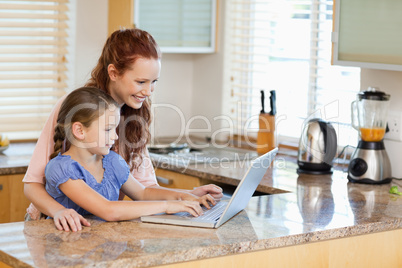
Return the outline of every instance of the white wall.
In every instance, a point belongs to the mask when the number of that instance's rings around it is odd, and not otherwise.
[[[151,130],[156,142],[157,142],[157,137],[165,136],[178,136],[183,130],[182,126],[192,114],[193,84],[193,69],[194,71],[193,55],[189,54],[165,54],[162,56],[161,71],[161,75],[152,98],[153,102],[153,111],[154,119]]]
[[[361,89],[364,90],[370,86],[379,87],[381,91],[391,95],[390,102],[390,111],[398,111],[402,113],[402,72],[398,71],[391,71],[368,69],[361,69]],[[395,177],[402,178],[402,142],[393,141],[389,140],[385,140],[385,146],[388,154],[390,158],[392,170],[392,175]]]
[[[154,94],[153,102],[155,105],[155,116],[152,130],[157,142],[157,137],[176,136],[186,133],[203,137],[211,136],[211,133],[220,128],[221,124],[220,120],[214,120],[214,118],[222,114],[223,74],[223,26],[224,18],[223,1],[219,1],[218,27],[217,50],[215,53],[205,54],[164,54],[162,57],[162,67],[161,76]]]
[[[108,35],[107,23],[108,11],[108,0],[74,0],[72,3],[72,7],[76,9],[75,18],[73,25],[76,31],[72,31],[74,44],[73,49],[74,58],[72,59],[74,68],[73,79],[70,90],[83,86],[90,76],[90,73],[95,65],[101,53],[102,48]]]

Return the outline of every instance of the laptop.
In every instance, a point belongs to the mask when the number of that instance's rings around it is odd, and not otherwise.
[[[211,228],[217,228],[230,219],[246,207],[253,194],[258,186],[267,170],[271,164],[279,149],[275,148],[269,152],[253,160],[246,173],[236,188],[236,189],[231,198],[227,200],[222,200],[209,210],[205,209],[203,216],[195,217],[187,212],[182,212],[174,214],[160,214],[148,216],[141,216],[141,222],[166,224]]]

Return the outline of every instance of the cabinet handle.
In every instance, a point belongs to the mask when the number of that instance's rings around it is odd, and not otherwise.
[[[171,179],[164,178],[159,176],[156,176],[156,178],[158,182],[158,183],[166,185],[171,185],[173,184],[173,180]]]
[[[0,185],[0,191],[4,190],[3,189],[3,185],[1,183]]]

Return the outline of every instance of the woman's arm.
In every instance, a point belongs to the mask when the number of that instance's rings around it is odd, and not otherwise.
[[[195,195],[201,197],[208,194],[212,196],[216,200],[220,200],[223,196],[222,188],[213,184],[204,185],[193,189],[194,190],[177,189],[173,189],[159,186],[156,179],[155,172],[152,162],[150,158],[148,150],[145,150],[143,156],[143,160],[140,166],[132,171],[132,174],[136,181],[138,181],[143,185],[148,188],[154,188],[167,190],[172,191],[178,191],[187,193]]]
[[[44,184],[38,183],[30,183],[24,182],[24,193],[27,197],[35,206],[38,210],[47,215],[53,218],[55,225],[58,230],[62,230],[69,231],[70,229],[75,232],[82,229],[81,225],[90,226],[89,222],[75,211],[70,209],[67,209],[52,198],[47,192],[45,188]]]
[[[204,185],[194,188],[193,190],[170,188],[163,187],[155,184],[155,185],[148,186],[147,188],[161,189],[170,191],[174,191],[183,193],[187,193],[196,196],[201,197],[205,195],[209,195],[213,197],[215,199],[214,200],[218,201],[223,197],[223,193],[222,188],[216,185],[212,184]]]
[[[220,200],[223,196],[223,192],[222,188],[214,184],[207,184],[209,185],[204,185],[197,187],[192,190],[189,190],[189,192],[197,196],[201,196],[206,194],[210,194],[215,200]]]
[[[70,179],[59,186],[60,190],[76,204],[91,213],[107,221],[131,220],[146,215],[161,213],[175,213],[183,211],[188,212],[194,216],[198,216],[202,214],[202,210],[198,202],[192,201],[179,201],[175,200],[169,201],[109,201],[90,187],[82,180],[74,180]],[[138,182],[134,182],[130,187],[134,186],[137,189],[131,189],[130,194],[136,197],[143,195],[144,188]]]
[[[201,196],[197,196],[190,193],[186,190],[174,189],[166,188],[158,186],[153,186],[144,188],[144,186],[134,179],[131,174],[130,174],[128,179],[121,189],[127,196],[134,200],[182,200],[195,201],[203,205],[209,209],[211,204],[215,206],[216,202],[212,196],[208,194],[205,194]]]

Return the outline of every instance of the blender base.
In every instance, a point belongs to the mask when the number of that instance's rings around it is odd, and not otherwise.
[[[297,170],[297,174],[303,174],[316,175],[320,175],[333,174],[333,171],[331,170],[307,170],[299,168]]]
[[[393,178],[391,170],[391,166],[388,155],[386,152],[385,147],[383,141],[377,142],[366,142],[361,140],[352,156],[348,168],[348,173],[347,177],[349,181],[356,183],[375,184],[381,184],[390,183]]]
[[[352,178],[349,176],[347,176],[349,181],[353,183],[371,184],[378,184],[376,185],[382,184],[386,184],[391,182],[393,178],[387,178],[383,180],[379,181],[377,181],[370,179],[367,178],[361,179],[356,180]]]

